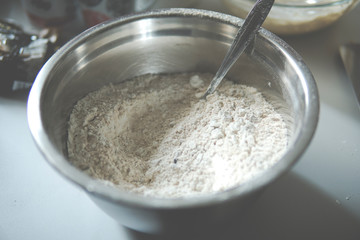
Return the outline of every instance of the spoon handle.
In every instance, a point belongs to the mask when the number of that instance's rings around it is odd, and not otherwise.
[[[213,93],[224,77],[229,70],[236,61],[244,51],[250,44],[254,39],[260,27],[265,20],[275,0],[257,0],[255,4],[247,16],[244,22],[235,36],[230,48],[227,53],[220,67],[211,82],[207,90],[202,98],[205,99],[209,94]]]

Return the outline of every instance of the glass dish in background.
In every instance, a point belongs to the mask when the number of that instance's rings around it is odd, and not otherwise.
[[[329,25],[338,20],[343,15],[354,7],[360,0],[275,0],[274,5],[267,18],[263,26],[267,29],[279,35],[290,35],[308,33],[320,29]],[[222,0],[225,6],[231,13],[244,19],[252,7],[255,3],[255,0]]]
[[[155,5],[154,3],[154,8],[186,8],[193,7],[201,1],[199,0],[156,0]]]
[[[139,12],[147,10],[152,6],[153,6],[156,0],[78,0],[81,11],[86,27],[91,27],[96,25],[100,23],[114,18],[133,13]]]

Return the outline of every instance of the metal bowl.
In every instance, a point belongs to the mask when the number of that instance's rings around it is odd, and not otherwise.
[[[274,4],[264,24],[265,28],[279,35],[292,35],[308,33],[315,31],[330,25],[335,22],[346,13],[355,7],[359,2],[359,0],[275,0]],[[231,13],[244,18],[257,0],[223,0],[224,4]]]
[[[139,14],[113,20],[96,26],[80,34],[65,45],[53,55],[40,71],[31,90],[28,102],[28,122],[34,140],[47,161],[61,174],[85,190],[88,195],[106,212],[120,223],[129,228],[148,233],[157,233],[183,231],[206,228],[227,220],[242,213],[254,200],[263,189],[285,172],[297,161],[308,145],[314,133],[318,120],[319,102],[316,84],[311,73],[299,55],[283,41],[271,33],[263,29],[259,31],[253,50],[243,54],[226,76],[233,81],[252,86],[262,91],[264,95],[283,115],[289,127],[290,139],[287,152],[277,164],[260,176],[250,181],[223,192],[190,198],[174,199],[161,199],[144,197],[119,190],[99,182],[72,166],[67,159],[66,141],[67,137],[67,122],[74,104],[88,93],[95,90],[108,83],[117,83],[142,74],[152,73],[199,72],[216,72],[242,20],[228,15],[203,10],[181,9],[168,9]]]

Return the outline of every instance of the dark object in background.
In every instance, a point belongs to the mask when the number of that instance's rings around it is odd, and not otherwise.
[[[77,3],[73,0],[22,0],[22,5],[26,14],[32,23],[33,24],[42,28],[51,27],[57,27],[62,26],[70,22],[76,18]]]
[[[340,55],[343,61],[345,69],[349,78],[351,81],[355,95],[358,101],[358,105],[360,108],[360,44],[358,43],[351,42],[346,44],[341,45],[339,51],[340,51]]]
[[[143,11],[149,9],[155,2],[155,0],[79,0],[79,4],[84,21],[87,27],[91,27],[95,25],[113,18],[136,12]]]
[[[21,0],[22,6],[31,23],[38,28],[43,29],[39,34],[31,34],[27,33],[18,25],[8,21],[0,19],[0,95],[10,95],[15,91],[23,89],[30,89],[35,78],[41,67],[54,52],[58,48],[78,33],[84,30],[85,27],[89,27],[114,17],[147,9],[154,4],[155,0],[81,0],[77,1],[71,0]]]
[[[2,20],[0,18],[0,95],[8,95],[17,90],[26,89],[30,88],[38,72],[44,63],[55,50],[58,37],[56,30],[50,29],[43,29],[38,35],[25,33],[22,28],[15,24],[8,21]]]

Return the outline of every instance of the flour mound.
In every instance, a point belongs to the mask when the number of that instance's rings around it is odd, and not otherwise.
[[[287,128],[280,114],[275,111],[273,106],[265,100],[261,93],[254,88],[237,84],[224,80],[220,88],[205,100],[199,100],[214,75],[208,74],[173,74],[171,75],[145,75],[117,85],[109,85],[87,95],[76,104],[70,116],[68,132],[68,156],[71,163],[95,178],[109,182],[122,189],[148,196],[167,198],[185,197],[225,190],[240,184],[258,175],[275,164],[280,159],[287,147],[288,137]]]

